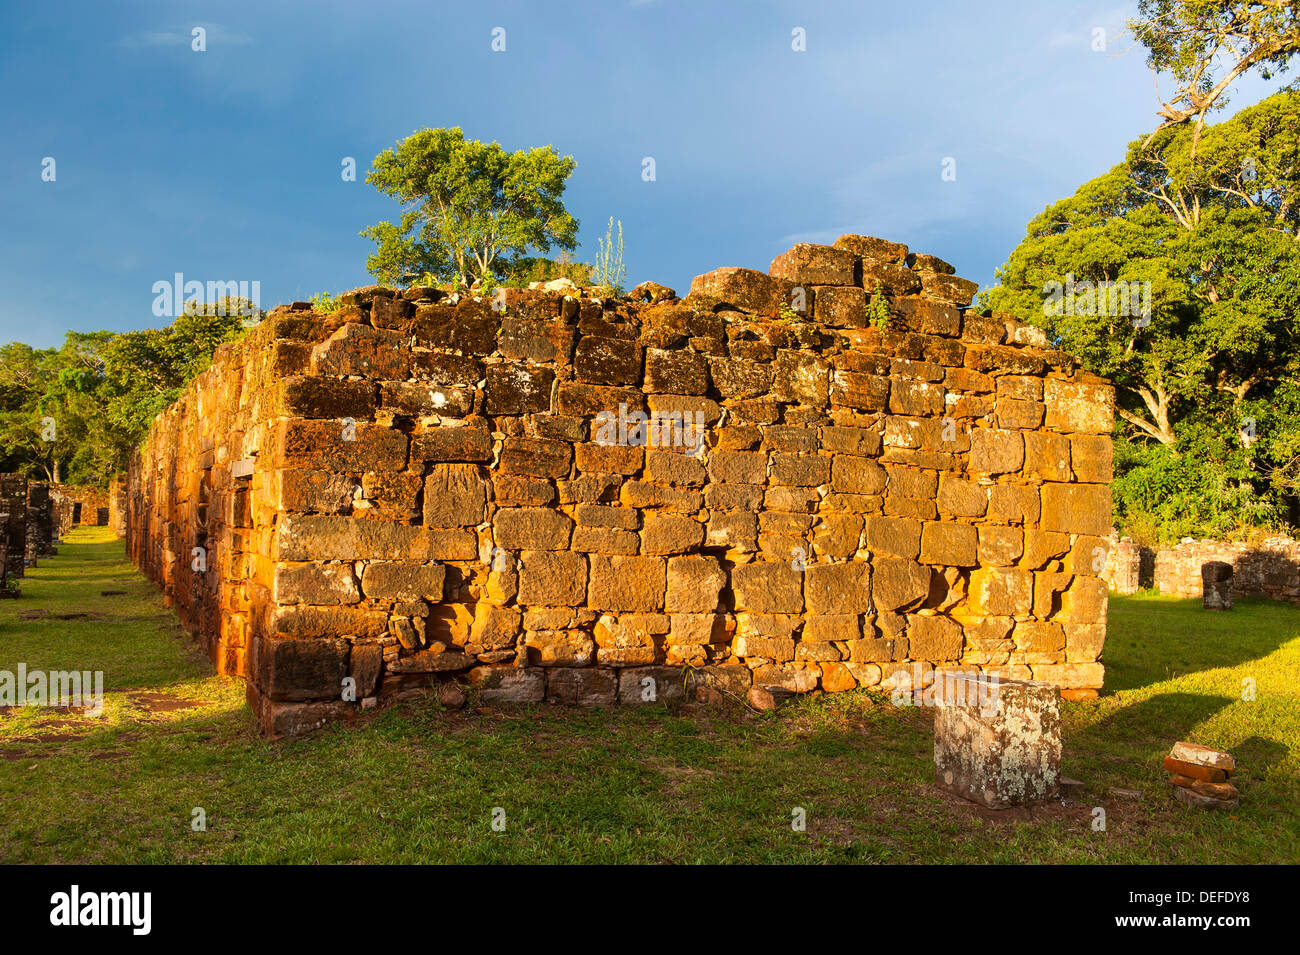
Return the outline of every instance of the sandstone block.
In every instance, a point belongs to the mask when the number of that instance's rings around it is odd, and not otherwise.
[[[1041,523],[1043,528],[1050,531],[1084,534],[1092,536],[1107,536],[1111,528],[1111,491],[1108,485],[1048,483],[1041,486]]]
[[[1046,426],[1050,429],[1064,433],[1081,433],[1107,435],[1112,431],[1114,414],[1114,391],[1111,385],[1048,379],[1044,384],[1044,400],[1046,407]]]
[[[977,562],[977,532],[975,526],[943,521],[925,523],[922,529],[920,559],[922,563],[956,567],[975,566]]]
[[[587,588],[587,557],[581,553],[573,553],[525,550],[520,556],[520,578],[518,600],[521,604],[544,606],[577,606],[583,602]]]
[[[991,808],[1005,808],[1039,802],[1055,797],[1059,787],[1061,748],[1061,727],[1058,689],[1038,683],[1007,680],[993,681],[985,676],[945,674],[936,690],[935,741],[934,758],[937,784],[943,789]]]
[[[444,565],[437,563],[371,561],[366,564],[362,573],[361,588],[368,599],[407,601],[421,599],[427,599],[435,603],[443,600],[446,571]]]
[[[487,508],[487,481],[476,464],[435,464],[425,480],[423,517],[425,526],[446,528],[453,527],[474,526],[486,520]]]
[[[603,706],[612,705],[616,702],[618,686],[614,671],[602,668],[554,668],[546,671],[546,698],[548,702],[585,706]]]
[[[731,581],[735,596],[735,609],[760,613],[801,613],[804,607],[802,575],[786,561],[771,561],[737,565],[731,570]]]
[[[665,608],[669,613],[711,613],[718,608],[719,594],[726,582],[726,574],[716,557],[685,556],[669,558],[667,565],[667,592]]]
[[[482,700],[487,703],[540,703],[545,698],[546,673],[539,669],[521,669],[510,667],[496,667],[482,666],[473,668],[469,673],[470,682],[479,688]]]
[[[563,550],[568,547],[573,520],[561,512],[547,508],[501,508],[495,513],[493,525],[497,545],[508,550]]]
[[[622,612],[655,612],[663,610],[666,587],[666,562],[664,557],[591,555],[587,606],[603,611]]]
[[[808,566],[804,577],[804,596],[808,614],[862,614],[871,609],[871,574],[870,565],[864,561],[853,561],[846,563],[831,564],[819,563]]]

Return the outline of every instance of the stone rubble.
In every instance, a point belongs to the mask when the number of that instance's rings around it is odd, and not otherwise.
[[[1173,795],[1182,802],[1192,807],[1213,810],[1227,810],[1239,808],[1240,800],[1239,790],[1228,780],[1236,771],[1235,759],[1229,753],[1187,742],[1177,742],[1171,749],[1170,753],[1163,761],[1164,768],[1169,771]]]

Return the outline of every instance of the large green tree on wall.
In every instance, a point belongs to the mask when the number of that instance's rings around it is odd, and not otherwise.
[[[401,202],[403,211],[398,225],[384,220],[360,233],[376,242],[377,250],[367,259],[367,269],[385,284],[403,285],[428,272],[442,280],[470,281],[503,275],[511,268],[511,259],[532,250],[547,252],[553,245],[566,251],[575,248],[578,223],[566,210],[562,200],[566,182],[576,165],[572,157],[561,157],[550,145],[508,153],[498,144],[466,140],[460,128],[420,130],[377,155],[366,181]]]

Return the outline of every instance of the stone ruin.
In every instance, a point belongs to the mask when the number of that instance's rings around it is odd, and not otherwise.
[[[6,473],[0,475],[0,542],[3,546],[3,571],[0,575],[0,594],[6,596],[18,594],[16,581],[24,576],[26,563],[28,481],[26,475]]]
[[[484,699],[628,705],[678,696],[689,685],[742,698],[752,685],[832,692],[900,680],[926,685],[938,669],[1050,683],[1083,697],[1102,686],[1107,590],[1101,576],[1110,526],[1112,387],[1051,348],[1040,329],[968,308],[976,287],[940,260],[883,240],[845,235],[832,246],[798,244],[764,272],[728,267],[696,277],[687,299],[649,282],[624,298],[595,298],[595,289],[501,289],[486,296],[368,287],[342,295],[340,311],[321,315],[304,302],[276,308],[244,340],[219,348],[213,363],[154,424],[132,459],[127,490],[127,550],[201,641],[220,672],[245,677],[249,702],[267,735],[288,735],[459,679],[475,685]]]
[[[120,520],[114,520],[124,509],[126,475],[115,475],[108,491],[88,485],[51,485],[51,494],[58,516],[59,527],[70,528],[77,525],[90,526],[112,526],[119,537],[125,534]]]
[[[59,513],[54,501],[50,483],[30,481],[25,474],[0,473],[0,597],[17,597],[19,593],[17,580],[25,576],[25,568],[37,566],[39,558],[57,555],[56,543],[59,535]]]
[[[57,550],[54,545],[59,533],[58,515],[51,493],[51,486],[44,482],[29,482],[27,495],[26,534],[26,557],[28,566],[36,566],[39,558],[57,555]]]

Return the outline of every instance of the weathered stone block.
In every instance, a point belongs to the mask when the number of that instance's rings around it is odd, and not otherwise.
[[[618,702],[624,705],[648,705],[682,700],[685,696],[685,676],[682,668],[665,666],[647,666],[643,667],[629,667],[619,671]]]
[[[580,553],[564,553],[525,550],[520,556],[520,578],[518,601],[522,604],[530,604],[542,606],[578,606],[584,601],[587,585],[587,557]]]
[[[587,606],[603,611],[626,612],[649,612],[663,610],[666,587],[666,560],[662,557],[643,557],[591,555],[590,559],[590,580],[587,597]]]
[[[613,705],[616,701],[618,687],[615,672],[602,668],[554,668],[546,671],[547,688],[546,699],[551,702],[583,706],[600,706]]]
[[[546,680],[545,671],[538,669],[524,669],[482,666],[473,668],[469,673],[470,682],[479,689],[482,700],[487,703],[541,703],[545,697]]]
[[[273,700],[298,701],[317,699],[342,699],[343,680],[347,673],[350,647],[345,639],[279,639],[261,641],[257,656],[258,666],[257,685],[261,693]]]
[[[473,526],[485,521],[487,510],[487,481],[476,464],[439,464],[433,466],[425,481],[423,507],[423,519],[426,526],[443,528]]]
[[[547,508],[502,508],[497,510],[493,523],[497,545],[508,550],[565,550],[568,546],[573,522],[568,516],[558,511]]]
[[[807,614],[862,614],[871,609],[871,568],[866,561],[853,561],[846,563],[830,564],[820,563],[807,566],[804,579],[804,595]]]
[[[1085,534],[1093,536],[1107,536],[1111,528],[1111,491],[1108,485],[1049,483],[1041,486],[1041,526],[1048,531]]]
[[[361,597],[351,563],[282,563],[276,565],[272,596],[275,603],[280,604],[304,603],[313,605],[352,604],[359,602]]]
[[[419,599],[426,599],[438,604],[443,598],[446,573],[446,568],[440,563],[424,563],[373,561],[366,564],[362,573],[361,586],[366,598],[373,599],[409,601]]]
[[[718,608],[719,594],[726,582],[726,574],[716,557],[684,556],[669,559],[667,566],[667,593],[665,608],[669,613],[711,613]]]
[[[976,428],[971,434],[970,470],[989,475],[1015,472],[1020,470],[1024,463],[1024,438],[1020,432],[995,429]]]
[[[731,581],[735,596],[735,610],[762,613],[802,613],[804,605],[803,600],[802,575],[786,561],[773,561],[736,565],[731,572]]]
[[[773,316],[777,315],[788,291],[788,283],[752,269],[727,267],[717,269],[695,277],[691,283],[690,297],[714,300],[732,305],[740,310]]]
[[[870,516],[865,519],[865,547],[873,558],[877,555],[911,559],[917,558],[920,551],[921,522],[913,519],[892,517]]]
[[[910,560],[891,558],[881,558],[874,561],[873,588],[874,606],[877,612],[889,612],[901,610],[918,604],[929,595],[931,572],[929,568]]]
[[[1114,410],[1114,388],[1106,384],[1047,379],[1044,384],[1044,400],[1046,407],[1046,426],[1050,429],[1065,433],[1109,434],[1113,428]]]
[[[950,522],[925,522],[922,529],[920,559],[922,563],[956,567],[976,566],[977,562],[977,532],[974,526]]]
[[[936,700],[934,757],[937,786],[990,808],[999,809],[1045,801],[1056,796],[1060,784],[1061,730],[1058,688],[1040,683],[1006,680],[994,681],[986,677],[952,673],[942,675],[934,691]]]
[[[490,415],[514,415],[549,411],[555,374],[552,370],[514,362],[507,362],[489,366],[486,371],[485,400],[485,412]]]
[[[401,432],[369,422],[362,422],[286,419],[277,428],[274,452],[285,468],[324,469],[339,472],[400,471],[406,467],[407,437]]]

